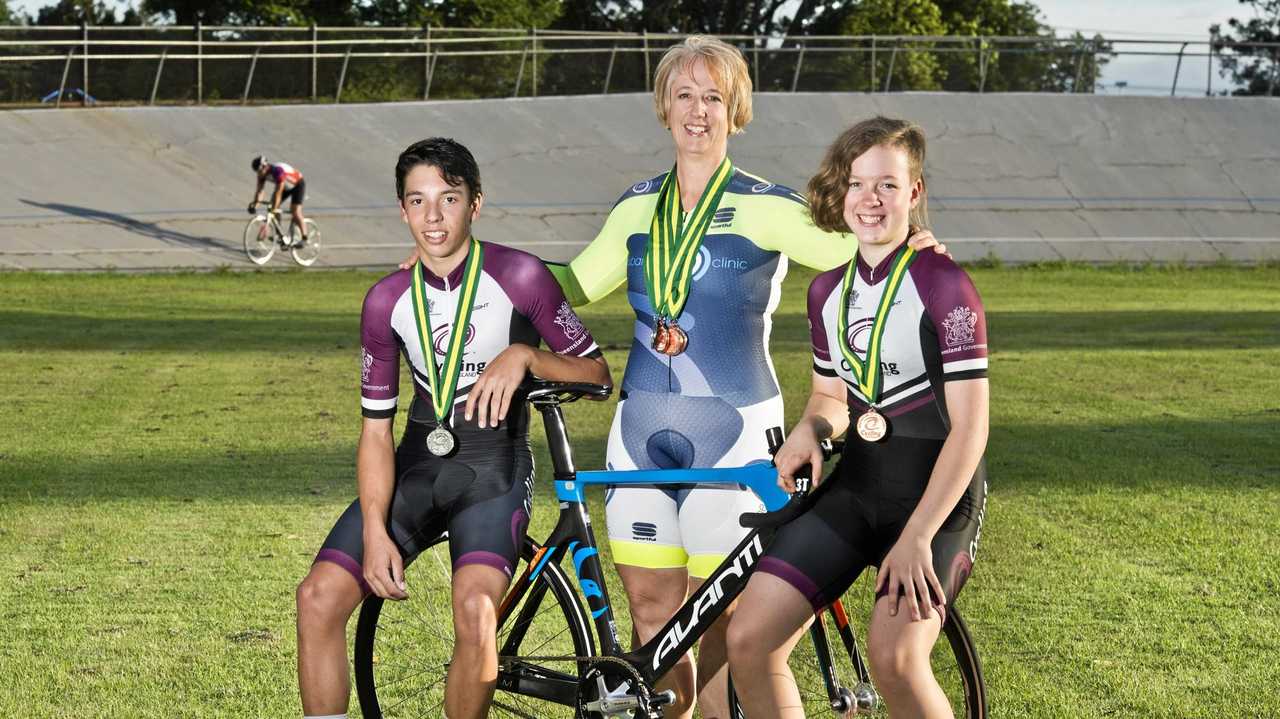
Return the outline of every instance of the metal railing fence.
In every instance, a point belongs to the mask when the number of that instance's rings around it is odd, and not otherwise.
[[[580,32],[528,29],[259,27],[197,26],[18,26],[0,27],[0,103],[11,106],[61,104],[72,94],[78,103],[189,104],[386,101],[417,99],[556,95],[648,91],[658,58],[681,34]],[[1174,62],[1169,94],[1177,94],[1185,60],[1205,58],[1205,95],[1214,93],[1215,61],[1230,53],[1270,56],[1271,95],[1280,90],[1280,43],[1231,44],[1213,36],[1201,41],[989,36],[819,36],[785,37],[734,35],[721,37],[744,51],[757,90],[875,92],[934,90],[969,92],[1096,92],[1104,65],[1118,58],[1164,57]]]

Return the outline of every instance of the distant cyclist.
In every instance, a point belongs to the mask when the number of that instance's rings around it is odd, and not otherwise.
[[[251,166],[256,174],[256,186],[254,198],[247,208],[250,215],[255,214],[257,204],[262,201],[262,191],[268,178],[275,183],[275,189],[272,195],[269,211],[273,213],[280,207],[285,199],[289,199],[291,206],[291,223],[299,229],[305,241],[306,233],[303,212],[306,188],[306,182],[301,172],[289,164],[281,162],[271,163],[265,155],[259,155],[252,160]]]

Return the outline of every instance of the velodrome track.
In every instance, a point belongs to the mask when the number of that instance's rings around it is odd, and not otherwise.
[[[405,256],[409,241],[395,209],[393,171],[396,154],[411,142],[432,135],[449,135],[469,145],[480,162],[487,200],[476,236],[519,246],[549,259],[566,259],[593,237],[613,201],[631,184],[659,173],[673,161],[669,140],[654,118],[648,94],[360,105],[0,111],[0,268],[48,270],[161,270],[181,268],[251,267],[240,249],[253,178],[247,163],[257,152],[298,165],[308,180],[307,212],[321,223],[326,244],[318,266],[387,266]],[[1280,260],[1280,103],[1264,98],[1156,98],[1021,94],[878,94],[757,94],[755,119],[745,134],[731,139],[730,155],[738,166],[777,182],[801,188],[830,140],[852,121],[877,113],[916,119],[930,134],[929,203],[934,227],[959,259],[1210,262]],[[280,257],[271,266],[292,265]]]

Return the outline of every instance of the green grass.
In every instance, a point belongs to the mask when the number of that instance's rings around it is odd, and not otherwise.
[[[336,272],[129,276],[0,274],[0,536],[1,716],[297,716],[292,593],[332,522],[354,495],[354,447],[358,426],[358,307],[374,273]],[[1280,567],[1274,546],[1280,526],[1280,268],[1129,269],[1068,267],[972,270],[987,305],[992,348],[991,498],[976,572],[961,600],[981,650],[996,717],[1253,717],[1280,715]],[[794,271],[775,319],[773,356],[784,383],[790,420],[802,409],[809,371],[803,293],[810,275]],[[583,312],[620,379],[632,320],[618,294]],[[566,410],[582,468],[599,467],[613,404],[580,403]],[[533,533],[545,533],[556,517],[543,456]]]

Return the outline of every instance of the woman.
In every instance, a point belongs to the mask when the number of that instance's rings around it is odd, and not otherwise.
[[[735,168],[727,157],[727,136],[741,132],[752,118],[751,85],[747,64],[738,50],[711,37],[693,36],[668,50],[656,70],[654,98],[657,117],[671,135],[676,156],[673,170],[634,184],[617,202],[596,239],[566,267],[554,268],[574,306],[601,299],[625,280],[636,319],[635,334],[607,447],[609,469],[724,467],[770,461],[765,430],[783,425],[782,397],[768,351],[771,318],[790,259],[824,271],[850,259],[850,242],[812,224],[800,194]],[[621,487],[607,493],[606,509],[611,551],[630,602],[634,641],[648,642],[746,533],[738,524],[739,513],[760,510],[759,500],[746,489],[691,485],[687,488]],[[702,639],[696,681],[703,717],[727,716],[724,636],[728,613]],[[691,716],[696,673],[688,656],[659,687],[677,689],[677,699],[667,716]],[[924,231],[911,240],[918,248],[936,245],[930,233]]]
[[[814,224],[833,231],[851,230],[857,238],[853,261],[815,277],[807,295],[814,359],[812,391],[803,416],[775,457],[782,486],[792,490],[796,471],[809,464],[819,479],[822,459],[819,442],[853,427],[834,472],[816,491],[810,511],[782,528],[749,582],[728,633],[731,671],[743,680],[734,685],[750,717],[803,717],[798,691],[786,661],[815,611],[839,597],[866,566],[877,565],[876,598],[868,631],[869,659],[876,684],[893,715],[947,717],[952,712],[929,667],[930,651],[939,634],[947,602],[953,600],[971,570],[985,502],[984,451],[988,429],[987,339],[981,300],[967,274],[944,255],[916,252],[905,243],[911,226],[927,222],[924,177],[925,139],[922,129],[908,122],[879,117],[854,125],[835,141],[808,187]]]

